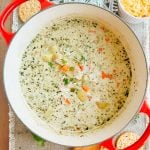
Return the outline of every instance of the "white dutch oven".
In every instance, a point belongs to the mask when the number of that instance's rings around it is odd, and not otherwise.
[[[15,35],[10,33],[6,32],[4,28],[4,23],[7,17],[14,8],[26,0],[18,0],[8,6],[0,16],[0,30],[2,34],[5,38],[7,43],[11,42],[8,49],[5,60],[4,67],[4,84],[9,103],[20,120],[33,132],[43,138],[49,141],[63,145],[70,146],[81,146],[90,145],[96,143],[102,142],[110,138],[117,133],[128,124],[135,114],[139,111],[142,106],[147,84],[147,68],[144,53],[140,44],[137,38],[128,26],[122,21],[111,13],[103,9],[96,6],[86,4],[72,3],[57,5],[48,8],[42,11],[33,17],[26,23],[23,26]],[[61,16],[65,16],[71,14],[77,14],[81,16],[86,16],[100,20],[105,22],[110,25],[112,29],[118,32],[121,36],[125,43],[128,43],[128,53],[130,60],[133,65],[132,67],[133,77],[132,83],[128,99],[132,100],[127,107],[113,122],[113,123],[105,127],[101,130],[93,134],[83,137],[58,135],[43,125],[43,123],[38,121],[38,118],[32,114],[28,108],[22,93],[21,88],[19,82],[19,69],[21,61],[22,54],[25,49],[30,42],[42,28],[46,26],[51,20]],[[141,139],[141,140],[131,147],[130,148],[136,149],[141,146],[149,135],[150,131],[150,125],[147,129]],[[53,5],[45,0],[40,0],[43,9],[49,5]],[[149,108],[145,106],[142,110],[150,115]],[[135,86],[133,82],[136,82],[136,86]],[[109,149],[113,150],[113,146]]]

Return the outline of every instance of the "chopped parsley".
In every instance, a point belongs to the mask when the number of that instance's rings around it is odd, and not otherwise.
[[[53,63],[49,62],[48,61],[48,65],[51,67],[53,67]]]
[[[70,78],[71,83],[72,82],[75,81],[75,78]]]
[[[71,92],[75,92],[76,89],[75,88],[71,88],[70,91]]]
[[[86,60],[84,56],[82,55],[81,57],[81,61],[85,61]]]
[[[75,68],[74,67],[70,67],[69,69],[70,71],[74,71]]]
[[[45,142],[45,140],[38,136],[32,133],[32,136],[35,141],[36,141],[39,146],[44,146]]]
[[[63,59],[61,59],[62,63],[65,64],[67,63],[67,61]]]
[[[69,84],[69,80],[66,78],[63,79],[64,85],[68,85]]]

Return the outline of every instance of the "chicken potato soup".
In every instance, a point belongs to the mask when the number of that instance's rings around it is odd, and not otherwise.
[[[127,98],[129,94],[132,75],[130,61],[125,48],[117,36],[109,29],[104,25],[97,21],[86,18],[71,16],[70,17],[60,18],[53,21],[38,34],[36,36],[31,42],[23,53],[20,71],[20,82],[23,93],[27,103],[33,112],[51,128],[53,128],[56,133],[67,135],[84,135],[93,132],[105,126],[117,116],[120,111],[124,109],[127,103]]]

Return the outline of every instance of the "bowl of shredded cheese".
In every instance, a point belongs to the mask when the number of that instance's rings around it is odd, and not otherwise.
[[[119,5],[119,13],[122,19],[127,22],[130,23],[134,24],[142,22],[149,19],[150,17],[150,0],[119,0],[118,7]]]

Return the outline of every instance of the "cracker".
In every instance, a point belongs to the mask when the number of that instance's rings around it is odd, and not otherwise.
[[[24,3],[19,6],[19,16],[21,20],[21,21],[25,22],[38,12],[41,10],[41,5],[39,1],[37,0],[30,0]]]
[[[116,142],[116,145],[117,149],[121,149],[120,150],[125,148],[133,144],[140,138],[139,135],[135,134],[137,133],[131,132],[125,132],[121,134],[118,138]],[[140,150],[144,150],[143,146],[142,148],[138,149]]]

